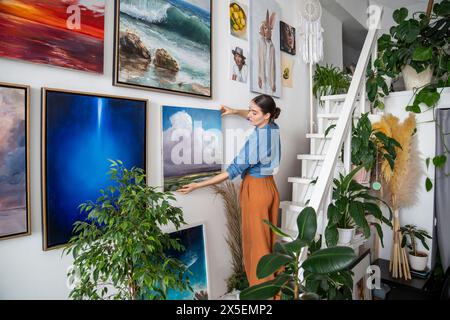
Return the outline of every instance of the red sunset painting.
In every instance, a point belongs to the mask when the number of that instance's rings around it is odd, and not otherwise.
[[[47,64],[90,72],[103,73],[104,23],[105,0],[0,0],[0,56],[15,59],[19,59],[37,63]]]

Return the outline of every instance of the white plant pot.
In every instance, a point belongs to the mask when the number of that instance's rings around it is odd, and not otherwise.
[[[426,269],[428,260],[428,255],[427,255],[424,257],[415,256],[410,253],[409,254],[409,260],[411,269],[418,271],[423,271]]]
[[[338,228],[338,232],[339,236],[338,240],[338,244],[347,245],[345,244],[350,244],[353,239],[355,234],[356,228],[348,229],[344,229]]]
[[[422,71],[424,72],[419,73],[412,67],[408,65],[407,65],[402,68],[402,72],[405,84],[406,90],[410,91],[427,85],[431,83],[433,74],[433,71],[430,65],[426,70]]]

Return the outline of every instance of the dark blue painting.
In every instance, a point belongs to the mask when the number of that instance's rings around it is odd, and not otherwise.
[[[204,225],[200,225],[190,228],[171,233],[170,236],[175,239],[179,239],[180,243],[184,246],[185,250],[181,252],[175,250],[167,252],[168,256],[175,258],[183,262],[191,273],[187,275],[190,281],[190,284],[194,291],[185,291],[181,292],[170,289],[168,293],[168,300],[206,300],[208,297],[208,289],[207,268],[206,253],[204,237]]]
[[[146,109],[147,101],[115,97],[97,96],[82,93],[64,92],[44,89],[43,122],[43,206],[44,236],[44,250],[62,246],[72,237],[73,223],[87,218],[80,214],[78,206],[89,200],[95,201],[100,195],[100,190],[112,184],[107,173],[109,169],[109,159],[122,160],[126,168],[137,167],[146,170]]]

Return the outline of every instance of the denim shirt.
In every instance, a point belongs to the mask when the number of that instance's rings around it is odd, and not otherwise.
[[[256,127],[247,140],[243,148],[226,170],[229,175],[229,179],[232,180],[240,175],[243,179],[247,173],[253,177],[261,178],[273,175],[275,171],[279,166],[281,158],[281,147],[279,126],[275,122],[271,122],[262,128]]]

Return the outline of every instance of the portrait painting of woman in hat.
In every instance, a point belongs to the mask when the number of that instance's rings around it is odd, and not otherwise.
[[[247,83],[248,73],[248,68],[246,62],[246,57],[242,48],[240,47],[234,47],[236,48],[231,50],[231,51],[233,58],[232,63],[231,78],[233,81],[237,81],[243,83]]]

